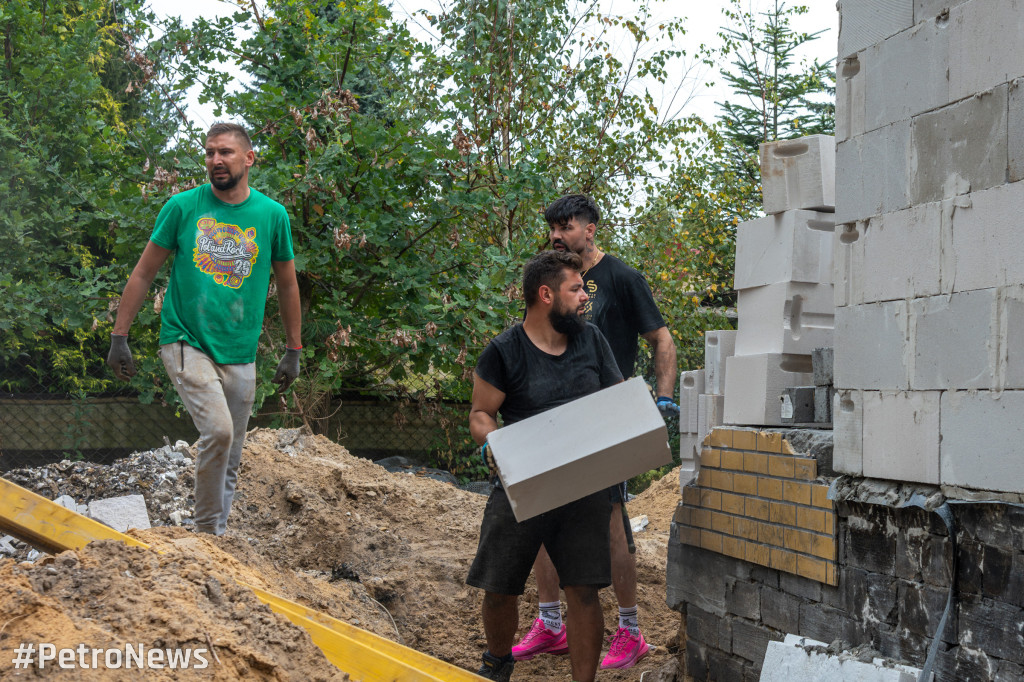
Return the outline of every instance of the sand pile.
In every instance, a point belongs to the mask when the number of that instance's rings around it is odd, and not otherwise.
[[[0,560],[0,676],[9,671],[10,652],[23,640],[103,647],[137,641],[149,646],[212,648],[220,658],[194,674],[204,679],[343,679],[301,631],[272,613],[233,582],[238,578],[462,667],[475,669],[485,644],[479,613],[481,593],[463,583],[475,550],[484,497],[426,477],[389,472],[367,460],[351,456],[342,446],[298,430],[256,430],[247,437],[239,488],[225,537],[197,536],[182,528],[163,527],[137,533],[140,538],[162,550],[162,555],[103,542],[30,565]],[[641,625],[653,652],[634,670],[600,672],[600,680],[672,679],[654,672],[673,663],[680,617],[664,605],[668,527],[679,496],[677,474],[671,473],[629,504],[630,516],[647,515],[651,525],[636,535]],[[516,666],[515,681],[570,680],[568,657],[542,656]],[[525,632],[536,612],[536,593],[531,580],[521,604],[520,629]],[[610,589],[602,591],[607,634],[613,634],[617,606]],[[178,670],[167,678],[187,679]]]

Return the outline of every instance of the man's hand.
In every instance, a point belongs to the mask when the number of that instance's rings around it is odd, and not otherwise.
[[[136,374],[136,370],[130,349],[127,342],[127,335],[123,335],[111,334],[111,345],[107,359],[107,363],[111,368],[117,378],[123,381],[127,381]]]
[[[275,374],[272,380],[273,383],[280,384],[282,391],[287,390],[297,377],[299,372],[301,349],[286,348],[286,352],[280,361]]]
[[[661,396],[656,399],[656,404],[663,418],[670,416],[678,416],[680,412],[679,406],[673,402],[671,397]]]
[[[489,475],[492,479],[498,476],[498,472],[492,451],[488,443],[485,442],[480,449],[480,456],[483,463],[487,466]]]

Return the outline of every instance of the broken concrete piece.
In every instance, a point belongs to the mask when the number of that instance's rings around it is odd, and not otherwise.
[[[124,532],[131,528],[146,529],[151,527],[145,500],[142,495],[129,495],[120,497],[91,501],[88,506],[88,516],[93,519],[111,527],[120,532]]]
[[[831,653],[831,648],[824,643],[788,634],[784,642],[773,641],[769,643],[761,670],[760,682],[817,682],[821,680],[841,680],[845,682],[916,682],[921,671],[917,668],[875,657],[869,662],[864,662],[848,652]]]

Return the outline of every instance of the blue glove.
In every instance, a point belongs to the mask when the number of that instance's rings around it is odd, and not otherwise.
[[[678,416],[680,413],[680,408],[677,404],[673,402],[671,397],[659,396],[656,401],[656,404],[663,417],[674,416]]]
[[[488,443],[485,442],[480,449],[480,456],[483,463],[488,469],[489,475],[493,478],[498,476],[498,472],[493,455],[493,453]]]

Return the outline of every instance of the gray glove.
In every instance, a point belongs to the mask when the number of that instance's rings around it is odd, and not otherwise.
[[[281,391],[287,390],[299,374],[301,349],[296,349],[286,348],[286,352],[280,361],[275,374],[272,380],[273,383],[281,385]]]
[[[123,381],[127,381],[136,374],[136,370],[132,355],[127,342],[127,336],[111,334],[111,345],[107,359],[107,363],[111,368],[116,377]]]

